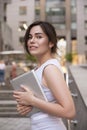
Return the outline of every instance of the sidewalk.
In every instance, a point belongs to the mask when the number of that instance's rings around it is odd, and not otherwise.
[[[75,66],[69,66],[70,70],[77,85],[81,95],[86,106],[87,108],[87,65],[78,65],[80,66],[77,65]]]
[[[29,118],[0,118],[0,130],[30,130],[30,122]]]

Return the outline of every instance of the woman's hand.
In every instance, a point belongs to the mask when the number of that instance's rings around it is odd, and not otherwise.
[[[17,105],[17,112],[18,110],[19,114],[24,115],[27,115],[30,111],[31,113],[32,107],[33,106],[26,106],[18,104]]]
[[[31,105],[32,107],[32,104],[34,96],[33,92],[29,90],[29,88],[24,86],[23,84],[21,87],[23,90],[24,91],[15,91],[13,92],[13,96],[16,100],[18,103],[19,104],[27,106]]]

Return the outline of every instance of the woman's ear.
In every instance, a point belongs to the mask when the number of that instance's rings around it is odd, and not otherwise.
[[[49,44],[50,49],[51,48],[55,45],[51,42]]]

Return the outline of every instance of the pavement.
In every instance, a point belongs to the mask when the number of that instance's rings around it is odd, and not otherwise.
[[[80,65],[76,66],[78,65],[72,66],[69,67],[75,81],[78,87],[80,93],[87,108],[87,64],[85,65]]]
[[[74,65],[74,66],[72,65],[70,66],[69,67],[69,68],[74,79],[76,83],[80,93],[83,99],[85,105],[87,108],[87,65]],[[17,129],[26,130],[31,130],[30,127],[30,119],[28,118],[6,118],[2,117],[4,118],[0,118],[0,130],[19,130]]]
[[[6,118],[2,117],[4,118],[0,118],[0,130],[30,130],[30,122],[29,118]]]

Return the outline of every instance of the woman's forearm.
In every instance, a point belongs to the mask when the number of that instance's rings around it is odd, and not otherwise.
[[[34,97],[32,104],[33,106],[37,107],[43,111],[54,116],[63,117],[69,118],[73,118],[75,114],[75,111],[74,104],[70,103],[71,104],[67,104],[67,106],[63,106],[57,103],[47,102],[45,101]]]

